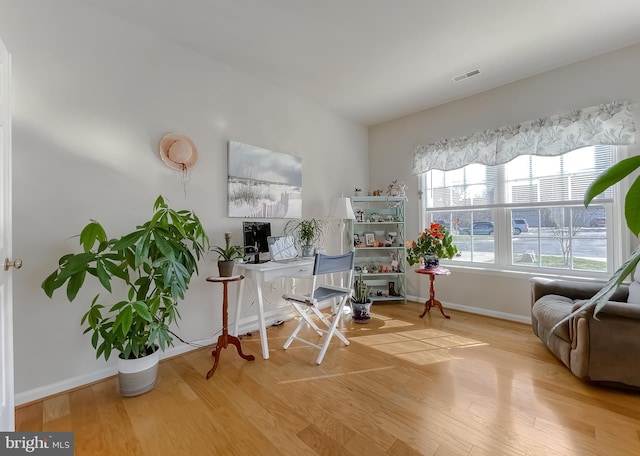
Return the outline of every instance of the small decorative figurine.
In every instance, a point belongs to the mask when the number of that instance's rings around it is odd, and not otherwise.
[[[392,183],[388,186],[387,190],[387,194],[390,196],[406,196],[406,186],[403,181],[399,183],[397,179],[392,181]]]

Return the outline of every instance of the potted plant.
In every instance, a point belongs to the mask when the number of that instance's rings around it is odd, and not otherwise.
[[[353,312],[352,316],[352,320],[357,323],[367,323],[370,319],[370,311],[372,303],[369,293],[369,288],[364,281],[361,274],[360,274],[358,279],[354,283],[354,292],[351,299],[351,303]]]
[[[565,323],[580,313],[592,309],[594,318],[597,317],[598,312],[606,305],[609,299],[617,289],[634,270],[640,262],[640,245],[634,249],[631,255],[613,274],[602,289],[591,298],[553,326],[549,332],[548,339]],[[594,198],[635,171],[640,167],[640,156],[634,156],[622,160],[610,167],[594,180],[585,193],[584,200],[585,208],[589,205]],[[625,220],[630,231],[637,237],[640,232],[640,177],[637,177],[634,182],[629,188],[625,197]]]
[[[452,259],[458,252],[457,247],[453,244],[453,240],[451,235],[445,226],[439,223],[431,223],[423,232],[419,234],[417,241],[406,241],[407,262],[412,266],[423,261],[425,268],[435,268],[439,266],[439,259],[442,258]]]
[[[180,318],[177,306],[187,291],[191,277],[198,272],[197,262],[208,248],[208,238],[197,216],[191,211],[177,211],[169,208],[163,197],[159,195],[154,204],[154,213],[151,219],[118,239],[109,239],[103,227],[93,220],[82,229],[78,240],[84,251],[62,256],[56,269],[42,282],[42,289],[51,298],[55,290],[66,284],[67,299],[73,302],[82,286],[96,287],[85,280],[88,275],[96,276],[101,287],[112,293],[112,280],[122,282],[126,289],[124,296],[108,303],[98,294],[93,298],[81,320],[85,333],[91,333],[91,342],[96,351],[96,358],[103,356],[107,361],[114,350],[119,352],[120,391],[123,396],[134,396],[148,391],[156,385],[159,351],[173,344],[169,325]],[[129,367],[131,363],[142,364],[143,372],[138,375],[135,367]]]
[[[215,246],[212,250],[219,254],[219,258],[218,263],[219,273],[221,277],[229,277],[233,275],[233,270],[236,259],[243,258],[244,254],[244,247],[237,245],[231,245],[231,239],[232,237],[230,232],[225,232],[224,236],[225,242],[225,247]]]
[[[284,230],[285,234],[290,234],[295,236],[301,248],[301,253],[303,257],[310,257],[314,255],[316,245],[322,240],[325,223],[323,220],[316,218],[311,218],[309,219],[303,219],[299,220],[295,219],[289,220],[285,226]]]

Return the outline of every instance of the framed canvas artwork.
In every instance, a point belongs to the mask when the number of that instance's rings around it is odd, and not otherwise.
[[[302,158],[295,156],[229,140],[228,145],[228,217],[257,218],[301,218],[302,212]]]

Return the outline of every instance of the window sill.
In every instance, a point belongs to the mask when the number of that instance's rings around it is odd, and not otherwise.
[[[527,280],[533,277],[545,277],[563,280],[574,280],[592,282],[592,281],[605,282],[609,279],[611,274],[605,273],[596,273],[578,274],[574,271],[550,270],[524,270],[506,269],[498,267],[485,267],[470,265],[464,265],[448,262],[440,264],[453,272],[472,274],[504,277],[508,277]]]

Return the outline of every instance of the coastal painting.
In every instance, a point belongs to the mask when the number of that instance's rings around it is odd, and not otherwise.
[[[228,217],[257,218],[301,218],[302,212],[302,158],[292,155],[234,141],[228,141]]]

